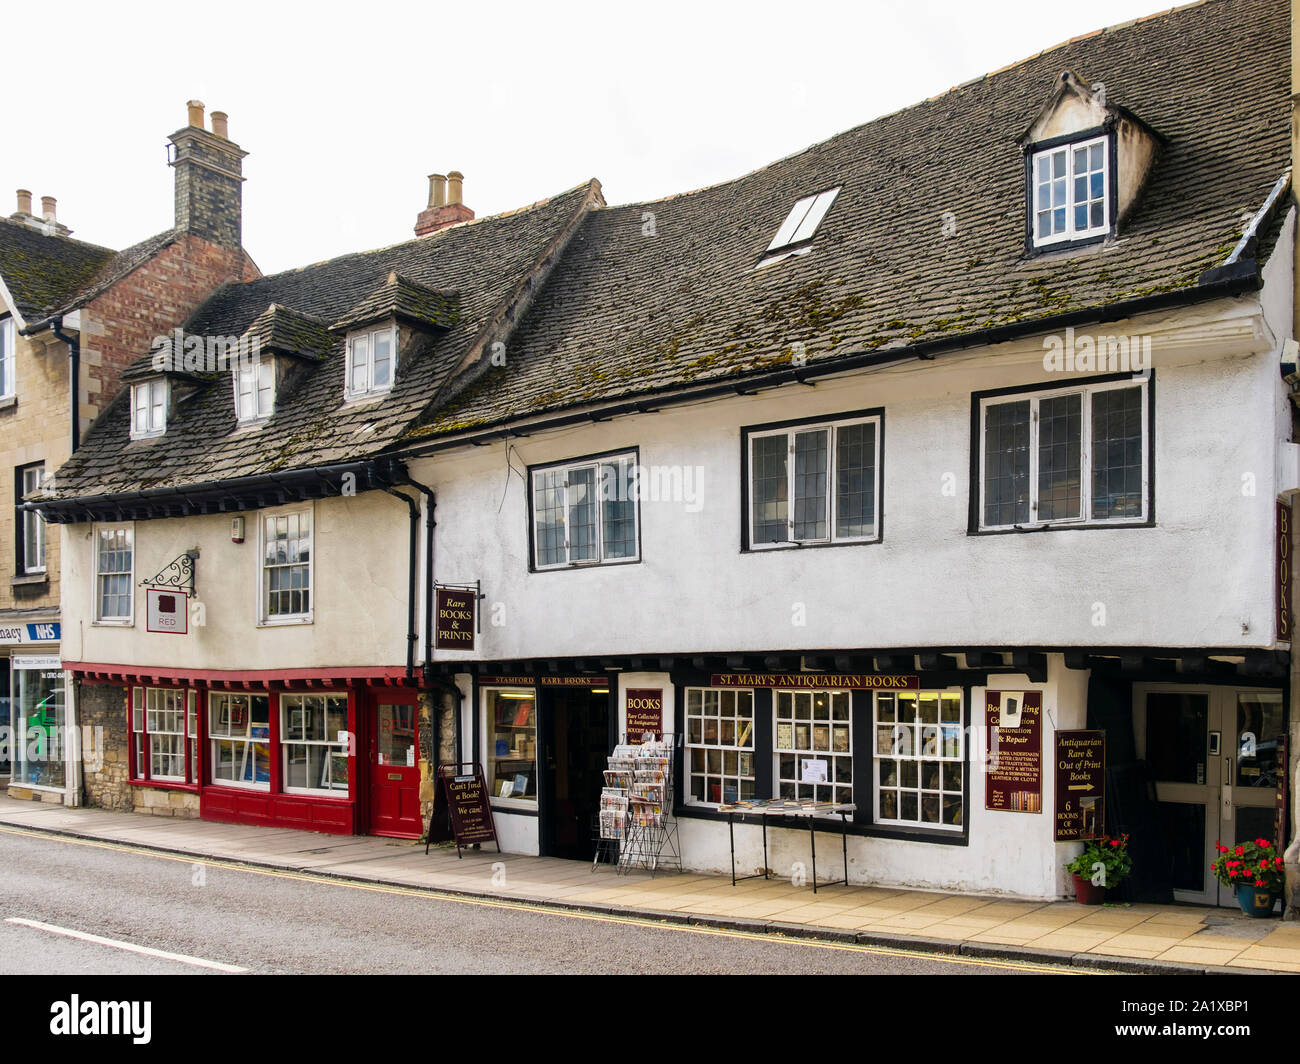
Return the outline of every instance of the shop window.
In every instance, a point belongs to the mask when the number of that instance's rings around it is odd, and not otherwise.
[[[95,619],[97,623],[130,625],[132,621],[133,599],[133,531],[131,527],[98,528],[96,533],[95,584]]]
[[[186,783],[195,783],[197,779],[197,697],[195,692],[177,689],[133,687],[131,725],[134,778],[141,780]]]
[[[1118,524],[1146,521],[1148,513],[1149,453],[1147,381],[1132,379],[979,399],[979,526],[981,530],[1091,523]]]
[[[12,779],[25,785],[58,788],[65,786],[65,679],[57,658],[26,657],[16,655],[11,659],[14,695],[11,705],[12,722]]]
[[[746,519],[746,542],[748,549],[767,549],[813,544],[868,542],[878,540],[881,417],[876,416],[828,423],[745,431],[749,504]]]
[[[534,803],[537,799],[536,746],[536,693],[530,688],[492,689],[485,692],[489,773],[487,781],[492,795],[497,798],[518,799]]]
[[[876,778],[874,818],[877,823],[956,830],[964,826],[963,779],[965,756],[961,694],[953,692],[921,691],[875,694],[875,760]]]
[[[44,477],[44,463],[37,463],[16,469],[15,476],[18,508],[15,515],[15,527],[19,533],[15,538],[17,553],[17,572],[21,575],[40,574],[46,572],[46,520],[35,511],[21,509],[25,496],[40,490]]]
[[[822,802],[852,803],[853,793],[851,694],[846,691],[817,690],[811,691],[778,691],[775,695],[775,751],[777,796],[786,799],[810,799]]]
[[[310,510],[263,516],[262,522],[262,624],[310,621],[312,616],[311,586],[312,582],[312,514]]]
[[[587,461],[538,469],[531,471],[533,547],[534,567],[539,569],[636,561],[639,556],[639,515],[636,453],[631,453]]]
[[[270,781],[269,740],[269,698],[264,695],[232,694],[211,692],[209,696],[209,714],[208,733],[211,744],[211,779],[213,783],[268,790]]]
[[[342,695],[281,694],[280,699],[280,743],[283,762],[283,786],[286,791],[330,794],[343,797],[348,795],[350,777],[347,736],[348,728],[348,698]]]
[[[689,769],[688,802],[714,804],[755,798],[754,743],[754,698],[751,690],[721,690],[702,688],[686,688],[686,744]]]

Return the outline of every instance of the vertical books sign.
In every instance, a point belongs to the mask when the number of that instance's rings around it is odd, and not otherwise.
[[[1042,692],[1010,692],[988,691],[984,697],[989,756],[986,774],[986,809],[1026,813],[1042,813],[1041,755],[1042,717]]]
[[[1290,567],[1291,527],[1292,511],[1289,503],[1277,502],[1277,509],[1275,586],[1276,598],[1276,622],[1277,640],[1287,642],[1291,641],[1291,626],[1292,576]]]
[[[436,649],[474,650],[475,616],[477,597],[476,591],[438,587],[436,591]]]

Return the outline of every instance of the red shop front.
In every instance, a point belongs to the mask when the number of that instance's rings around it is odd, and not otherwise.
[[[127,726],[125,757],[134,807],[197,813],[201,819],[348,834],[370,834],[417,839],[423,831],[419,799],[423,745],[416,688],[406,680],[403,669],[296,670],[235,673],[214,671],[124,670],[119,666],[73,663],[66,665],[82,683],[121,689]]]

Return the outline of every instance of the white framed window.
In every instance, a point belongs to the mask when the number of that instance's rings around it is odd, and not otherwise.
[[[1101,136],[1032,153],[1031,165],[1031,217],[1033,225],[1033,243],[1037,247],[1103,235],[1110,230],[1110,207],[1109,136]]]
[[[0,399],[12,398],[16,392],[15,378],[16,346],[16,326],[12,317],[7,317],[0,321]]]
[[[754,697],[751,689],[686,688],[686,753],[688,769],[687,803],[716,804],[756,798],[754,723]]]
[[[246,364],[242,359],[233,372],[236,416],[241,424],[257,422],[269,418],[274,409],[275,374],[273,361],[257,358]]]
[[[748,549],[767,549],[817,543],[871,542],[879,539],[881,416],[876,416],[766,429],[746,430],[748,463]]]
[[[1005,529],[1027,526],[1143,522],[1148,516],[1150,431],[1147,380],[1131,378],[1119,381],[981,398],[978,409],[980,437],[979,470],[980,530]]]
[[[639,560],[639,505],[637,453],[630,452],[531,470],[533,550],[534,566],[538,569],[627,562]]]
[[[20,529],[18,569],[21,574],[38,574],[46,572],[46,524],[44,518],[35,511],[19,509],[17,513],[16,527]],[[19,505],[26,496],[40,488],[44,479],[44,467],[43,462],[19,468],[17,472]]]
[[[839,186],[800,199],[795,204],[775,235],[766,251],[770,253],[811,240],[820,224],[840,191]]]
[[[820,802],[853,803],[852,696],[847,690],[778,690],[774,694],[775,735],[774,762],[777,797],[788,799],[812,799]]]
[[[142,780],[193,783],[197,780],[197,694],[189,690],[134,687],[132,693],[131,731],[134,759],[134,778]]]
[[[210,772],[212,783],[263,790],[270,790],[269,736],[269,698],[265,695],[238,694],[210,692],[208,734],[211,747]]]
[[[347,739],[348,727],[348,696],[285,693],[279,696],[283,789],[288,792],[325,794],[345,798],[349,793],[350,770]]]
[[[396,342],[396,330],[391,324],[378,329],[350,334],[346,344],[346,363],[345,396],[351,398],[380,394],[391,389],[395,375],[397,359]]]
[[[132,417],[130,434],[132,439],[141,439],[154,437],[165,434],[169,391],[169,383],[166,378],[158,378],[140,382],[132,385],[131,394]]]
[[[94,533],[95,557],[95,623],[131,625],[133,621],[133,527],[129,526],[97,527]]]
[[[874,819],[876,823],[959,831],[964,823],[963,787],[965,766],[962,695],[959,691],[935,691],[874,693],[875,761]]]
[[[303,510],[264,514],[261,520],[260,622],[264,624],[311,622],[312,616],[312,512],[311,508]]]

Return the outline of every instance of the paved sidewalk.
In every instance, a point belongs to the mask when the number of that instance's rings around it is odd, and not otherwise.
[[[925,951],[1024,959],[1111,970],[1207,973],[1300,972],[1300,923],[1251,919],[1234,910],[1170,905],[1096,907],[927,892],[875,886],[796,887],[786,880],[751,880],[732,886],[728,877],[674,873],[617,875],[605,865],[594,873],[586,862],[469,851],[459,861],[454,847],[435,847],[426,857],[423,844],[372,837],[352,837],[59,806],[0,797],[0,824],[254,865],[475,896],[781,934],[820,937]]]

